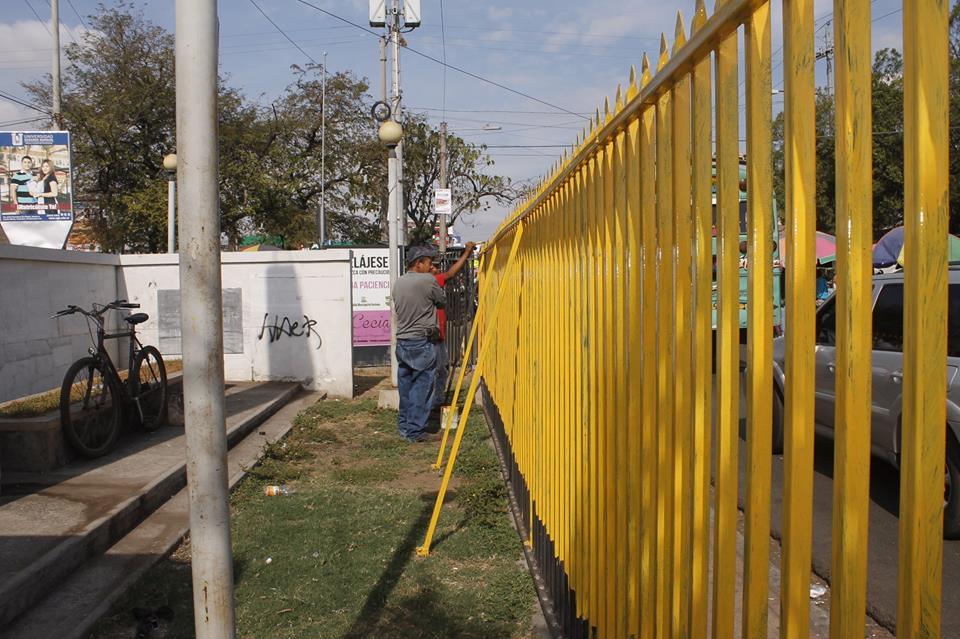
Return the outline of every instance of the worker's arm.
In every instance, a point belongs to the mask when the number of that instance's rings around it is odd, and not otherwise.
[[[443,275],[448,280],[456,276],[462,269],[467,260],[471,254],[475,246],[475,242],[467,242],[467,243],[463,252],[459,258]]]

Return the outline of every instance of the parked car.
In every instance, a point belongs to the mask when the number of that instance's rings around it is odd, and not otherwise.
[[[900,434],[903,403],[903,303],[904,279],[901,271],[875,276],[873,282],[872,428],[871,454],[898,468],[900,459]],[[947,336],[946,461],[944,484],[944,535],[949,538],[960,538],[960,265],[951,265],[948,278],[948,307]],[[817,434],[834,438],[835,394],[836,299],[834,294],[818,309],[816,319],[816,341],[815,424]],[[774,340],[774,352],[773,445],[775,454],[782,452],[784,439],[783,413],[784,379],[786,345],[783,337]]]

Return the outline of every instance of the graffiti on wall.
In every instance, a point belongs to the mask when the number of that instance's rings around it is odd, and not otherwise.
[[[300,319],[292,320],[286,316],[282,317],[274,313],[272,321],[270,313],[265,313],[257,340],[262,340],[266,338],[269,345],[285,338],[290,339],[304,338],[309,344],[314,337],[316,341],[315,351],[322,347],[322,340],[316,329],[317,321],[306,315],[302,315],[302,322]]]

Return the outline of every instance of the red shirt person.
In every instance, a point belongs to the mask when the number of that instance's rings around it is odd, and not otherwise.
[[[435,388],[433,405],[435,409],[443,405],[446,397],[446,389],[449,370],[449,365],[445,340],[446,334],[446,314],[444,308],[438,308],[437,317],[441,340],[436,344],[437,350],[437,376]],[[433,263],[431,271],[441,289],[445,287],[446,282],[456,276],[463,268],[472,253],[475,246],[475,242],[467,242],[459,259],[444,272],[439,271],[443,267],[438,258]]]

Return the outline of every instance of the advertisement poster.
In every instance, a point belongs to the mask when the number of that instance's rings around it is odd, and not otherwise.
[[[0,131],[0,223],[10,242],[14,244],[54,248],[63,248],[73,222],[71,149],[69,132],[56,131]]]
[[[435,189],[435,198],[434,202],[435,212],[438,215],[444,215],[449,218],[452,214],[452,198],[451,189]]]
[[[352,277],[353,281],[353,346],[385,346],[390,344],[390,309],[388,303],[390,291],[389,268],[389,248],[371,248],[367,249],[353,249]]]

